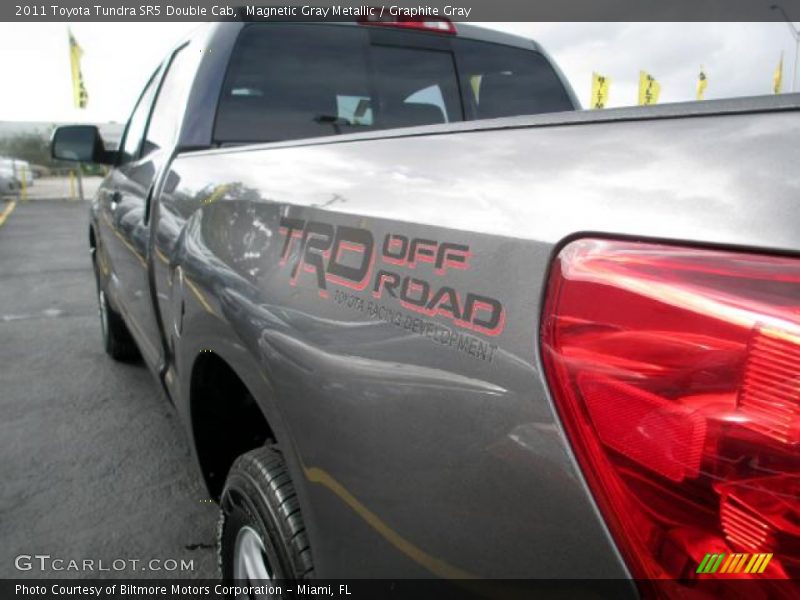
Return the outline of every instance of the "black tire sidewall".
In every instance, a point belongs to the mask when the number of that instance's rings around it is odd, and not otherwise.
[[[221,565],[223,580],[233,581],[233,560],[237,535],[243,527],[248,526],[255,530],[261,538],[274,579],[287,579],[289,560],[285,550],[280,548],[281,544],[276,544],[274,540],[282,540],[279,529],[275,524],[274,517],[256,483],[248,478],[236,475],[229,483],[220,507],[224,514],[220,536]]]
[[[98,315],[101,322],[101,335],[105,352],[114,359],[118,361],[128,362],[136,360],[139,356],[138,348],[133,340],[121,315],[115,311],[110,302],[108,294],[104,290],[98,268],[95,250],[92,257],[92,262],[96,285],[96,298],[98,305]],[[102,322],[103,316],[100,310],[100,295],[102,291],[105,299],[105,328]]]
[[[104,327],[100,295],[100,294],[105,292],[102,287],[100,275],[98,268],[96,256],[96,250],[92,255],[92,263],[96,287],[96,301],[98,305],[98,316],[101,322],[101,334],[103,343],[103,347],[106,352],[110,354],[110,344],[109,335],[110,320],[108,314],[109,307],[107,297],[106,300],[106,305],[105,309],[106,313],[106,322]]]
[[[239,458],[231,469],[220,502],[220,517],[218,533],[219,566],[223,581],[233,581],[233,564],[237,535],[243,527],[248,526],[255,530],[261,539],[273,578],[280,580],[298,580],[303,578],[303,573],[292,548],[291,531],[287,529],[285,522],[279,515],[274,492],[264,474],[269,473],[260,457],[265,449],[261,449],[258,454],[252,452]],[[280,456],[277,451],[269,451],[273,459]]]

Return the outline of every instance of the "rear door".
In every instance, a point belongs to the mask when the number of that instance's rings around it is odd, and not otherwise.
[[[149,239],[150,201],[160,176],[174,150],[183,115],[183,110],[199,57],[189,43],[175,51],[169,60],[163,78],[155,77],[145,92],[130,121],[123,140],[120,162],[111,179],[111,198],[107,205],[114,238],[110,242],[116,246],[113,258],[120,286],[121,308],[146,361],[154,368],[163,361],[163,347],[156,307],[151,292]]]
[[[128,121],[120,146],[117,164],[98,190],[98,217],[99,233],[98,258],[101,266],[105,265],[108,270],[109,282],[107,288],[111,301],[117,310],[127,315],[129,311],[131,293],[128,278],[131,261],[140,262],[143,269],[145,258],[144,252],[137,254],[122,233],[122,224],[130,213],[136,213],[136,194],[129,193],[132,186],[130,180],[131,166],[138,158],[140,148],[150,111],[160,79],[161,69],[160,67],[146,85]]]

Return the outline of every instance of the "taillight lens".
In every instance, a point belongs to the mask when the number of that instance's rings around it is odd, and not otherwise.
[[[542,322],[542,355],[549,385],[568,436],[591,490],[635,578],[681,578],[687,587],[696,579],[731,577],[720,565],[714,574],[696,572],[708,553],[743,554],[772,553],[764,571],[744,565],[734,577],[763,579],[800,578],[800,259],[636,242],[584,239],[567,244],[553,264]],[[781,595],[798,595],[800,585],[763,581]]]

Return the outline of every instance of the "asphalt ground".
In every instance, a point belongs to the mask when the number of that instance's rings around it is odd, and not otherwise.
[[[54,176],[52,177],[45,177],[36,179],[33,184],[26,188],[26,194],[29,199],[69,199],[73,201],[77,201],[79,190],[76,180],[70,181],[68,176]],[[82,179],[84,198],[92,198],[95,194],[102,180],[102,177],[96,177],[84,176]]]
[[[208,500],[184,433],[174,411],[143,364],[114,363],[102,350],[93,276],[88,255],[88,208],[84,202],[19,201],[0,229],[0,469],[0,578],[41,577],[213,578],[217,576],[214,549],[216,506]],[[14,562],[19,555],[45,555],[65,561],[40,571],[41,559],[29,571],[18,571]],[[70,570],[70,559],[82,566],[84,559],[93,560],[92,570]],[[180,561],[192,561],[191,570],[180,571]],[[169,559],[177,561],[177,570],[164,570],[173,566]],[[101,561],[108,571],[99,571]]]

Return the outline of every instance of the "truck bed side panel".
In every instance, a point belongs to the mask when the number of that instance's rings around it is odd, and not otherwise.
[[[156,280],[168,331],[173,331],[181,298],[186,301],[181,336],[171,333],[179,385],[185,389],[197,347],[214,348],[217,331],[232,330],[235,344],[256,362],[272,393],[258,401],[271,404],[288,428],[284,435],[298,457],[295,476],[304,493],[319,576],[571,577],[622,577],[626,573],[567,446],[542,376],[537,341],[543,288],[551,258],[563,240],[581,234],[624,236],[794,253],[799,252],[800,201],[800,120],[794,112],[512,129],[202,153],[177,158],[158,208]],[[401,287],[374,289],[382,270]],[[411,265],[403,240],[418,250]],[[503,322],[491,320],[499,304]]]

